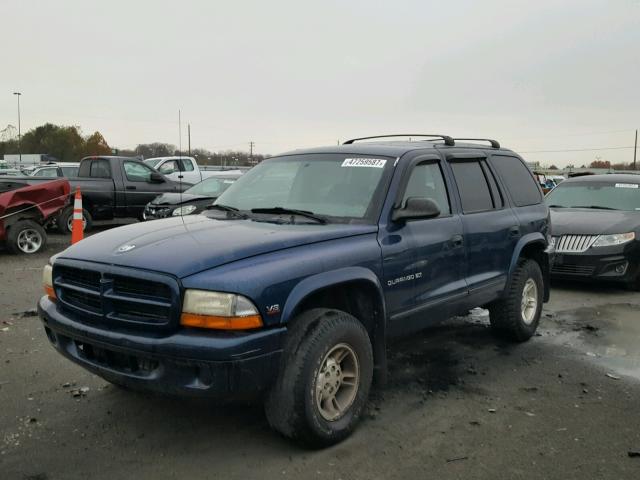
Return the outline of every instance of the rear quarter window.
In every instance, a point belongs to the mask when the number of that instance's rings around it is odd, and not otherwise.
[[[531,172],[518,157],[498,155],[493,155],[489,161],[502,180],[512,199],[515,205],[520,207],[537,204],[542,202],[542,196],[539,188]]]

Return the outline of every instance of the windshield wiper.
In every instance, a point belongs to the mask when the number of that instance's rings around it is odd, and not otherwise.
[[[230,216],[237,218],[245,219],[249,216],[241,212],[237,208],[225,205],[219,204],[213,204],[206,207],[207,210],[219,210],[225,212]]]
[[[573,206],[570,208],[583,208],[594,209],[611,210],[615,210],[617,209],[609,207],[594,205],[589,205],[591,206],[584,205],[580,205],[578,206]]]
[[[277,206],[278,207],[260,208],[255,208],[251,209],[251,213],[278,214],[289,214],[296,215],[311,219],[316,221],[321,224],[327,224],[327,219],[321,216],[317,215],[312,212],[304,210],[291,209]]]

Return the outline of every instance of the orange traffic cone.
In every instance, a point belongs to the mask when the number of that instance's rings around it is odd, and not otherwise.
[[[83,232],[84,224],[83,226],[82,202],[82,198],[79,186],[76,190],[74,202],[73,214],[71,243],[74,244],[78,242],[83,239]]]

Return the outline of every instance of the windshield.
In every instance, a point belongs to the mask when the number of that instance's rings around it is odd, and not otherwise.
[[[393,159],[378,156],[373,157],[339,154],[305,154],[273,158],[262,162],[238,179],[215,203],[247,211],[252,209],[277,207],[307,211],[319,215],[347,219],[373,219],[381,203],[383,180],[387,178],[393,164]]]
[[[204,180],[201,182],[186,190],[185,193],[196,195],[201,195],[211,197],[217,197],[234,183],[237,179],[233,178],[213,178],[213,177]]]
[[[640,186],[636,183],[587,182],[563,182],[546,196],[546,201],[549,206],[562,207],[585,207],[620,210],[635,211],[640,211]]]
[[[159,158],[156,158],[158,159],[150,159],[144,160],[144,163],[153,168],[155,168],[158,163],[163,159]]]

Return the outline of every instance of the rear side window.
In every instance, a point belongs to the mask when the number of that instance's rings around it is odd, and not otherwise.
[[[189,159],[181,159],[182,166],[183,166],[182,170],[185,171],[193,171],[194,169],[194,167],[192,161]]]
[[[92,160],[90,168],[90,177],[99,178],[111,178],[111,174],[109,162],[106,160]]]
[[[521,207],[540,203],[542,199],[540,191],[530,171],[522,162],[519,158],[510,156],[495,155],[491,157],[490,162],[501,178],[507,189],[515,205]]]
[[[488,183],[479,161],[466,161],[462,162],[452,162],[451,165],[456,181],[462,202],[462,209],[464,213],[471,213],[492,210],[494,207]]]

